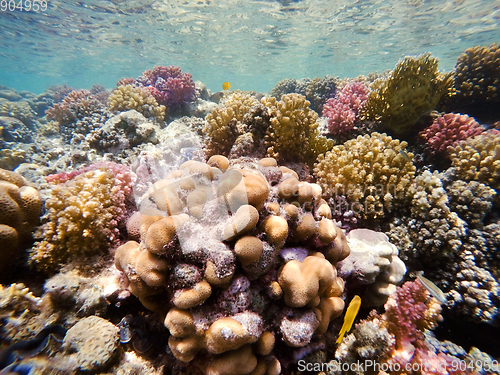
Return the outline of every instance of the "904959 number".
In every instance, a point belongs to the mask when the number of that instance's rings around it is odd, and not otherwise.
[[[48,2],[45,0],[0,0],[0,9],[2,12],[11,11],[9,12],[20,11],[32,11],[36,12],[41,11],[46,11],[48,7]]]

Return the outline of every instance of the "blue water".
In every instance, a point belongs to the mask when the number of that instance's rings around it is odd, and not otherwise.
[[[0,11],[0,84],[41,94],[51,84],[65,84],[77,88],[89,88],[96,83],[112,88],[121,77],[135,77],[156,65],[177,65],[214,91],[220,90],[222,82],[229,81],[234,89],[252,90],[267,92],[281,79],[330,75],[348,77],[391,69],[402,56],[430,52],[440,59],[440,70],[452,70],[458,57],[466,48],[500,42],[500,2],[482,0],[358,0],[292,0],[270,1],[209,0],[71,1],[48,0],[47,11]]]

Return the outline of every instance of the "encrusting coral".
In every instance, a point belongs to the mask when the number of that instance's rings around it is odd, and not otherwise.
[[[147,118],[150,118],[159,122],[163,121],[166,113],[166,107],[163,105],[159,105],[154,97],[146,88],[134,86],[135,85],[122,85],[113,90],[113,91],[108,98],[107,106],[110,111],[126,111],[132,109],[136,110]]]
[[[211,156],[207,164],[191,160],[186,162],[164,179],[154,183],[141,201],[139,218],[135,217],[128,227],[132,232],[140,234],[140,243],[132,240],[117,248],[114,265],[124,274],[130,291],[148,308],[165,317],[165,326],[170,330],[169,346],[174,356],[182,362],[201,367],[206,374],[247,374],[257,370],[274,374],[280,374],[280,363],[272,347],[288,346],[302,348],[314,341],[321,342],[330,322],[341,314],[345,303],[340,299],[345,283],[337,276],[335,264],[350,254],[344,233],[331,221],[328,207],[321,197],[321,189],[318,185],[299,181],[296,173],[285,167],[278,167],[276,160],[269,158],[253,162],[230,161],[221,155]],[[234,357],[245,356],[246,366],[235,366]]]
[[[16,259],[19,254],[20,246],[30,240],[31,231],[38,222],[41,211],[42,202],[38,192],[35,188],[28,186],[28,182],[19,174],[4,169],[0,169],[0,236],[1,250],[0,273],[5,275]]]
[[[31,250],[30,262],[45,272],[51,273],[57,270],[61,264],[69,259],[100,254],[104,251],[119,244],[120,238],[120,227],[124,227],[129,211],[133,207],[132,198],[132,187],[136,176],[127,167],[108,162],[92,165],[82,170],[68,174],[64,173],[48,178],[52,183],[51,196],[45,203],[46,212],[43,218],[43,223],[37,232],[36,236],[39,240]]]
[[[400,61],[387,77],[381,78],[374,81],[371,86],[371,91],[365,104],[362,109],[362,116],[368,120],[381,121],[383,128],[388,130],[399,136],[407,134],[418,119],[435,108],[442,97],[450,93],[453,84],[452,73],[439,73],[438,68],[438,60],[428,54],[424,54],[417,57],[406,57]]]
[[[352,204],[352,210],[366,218],[373,218],[382,217],[391,212],[398,203],[402,203],[407,197],[407,190],[414,178],[415,168],[412,162],[413,154],[405,151],[407,143],[376,132],[369,135],[359,136],[340,145],[335,146],[324,155],[320,155],[313,171],[319,184],[327,196],[345,195]]]

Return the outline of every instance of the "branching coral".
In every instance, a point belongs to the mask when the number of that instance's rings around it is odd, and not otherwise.
[[[467,115],[456,114],[452,113],[448,113],[441,116],[437,117],[430,126],[420,133],[420,135],[432,151],[439,153],[444,153],[449,146],[454,146],[460,141],[481,134],[484,130],[475,120]]]
[[[151,70],[147,70],[136,80],[136,84],[147,88],[151,93],[160,105],[165,105],[168,109],[178,107],[188,103],[195,99],[195,86],[190,73],[181,73],[181,69],[176,66],[156,66]]]
[[[74,90],[65,96],[61,103],[55,104],[54,107],[49,108],[46,112],[47,118],[55,120],[62,126],[67,125],[81,118],[90,116],[94,113],[102,113],[105,109],[104,104],[94,95],[87,90]]]
[[[46,213],[43,218],[43,223],[36,236],[41,240],[36,243],[31,252],[30,262],[34,264],[40,269],[50,273],[55,271],[64,262],[75,257],[96,255],[118,244],[120,239],[120,228],[124,226],[132,203],[132,186],[135,177],[131,171],[126,167],[111,163],[103,163],[89,168],[84,172],[68,179],[66,175],[51,180],[56,183],[52,186],[51,196],[45,203]]]
[[[330,196],[341,195],[346,195],[353,205],[352,209],[360,213],[365,217],[376,218],[387,214],[392,211],[395,204],[404,201],[407,189],[413,181],[415,171],[415,167],[412,162],[413,154],[405,152],[406,142],[393,139],[385,134],[373,133],[369,135],[360,136],[356,139],[350,140],[343,145],[335,146],[324,155],[320,155],[314,169],[315,176],[326,195]]]
[[[327,100],[335,95],[336,90],[339,79],[331,76],[326,76],[322,78],[317,77],[313,79],[305,78],[299,80],[291,79],[285,79],[278,82],[271,92],[271,95],[279,100],[284,95],[294,93],[304,95],[310,103],[310,108],[319,113],[320,113],[323,106]]]
[[[126,111],[132,109],[136,110],[147,118],[149,118],[162,122],[165,116],[165,105],[159,105],[151,93],[145,87],[139,87],[128,84],[119,86],[112,92],[107,101],[107,106],[110,111]]]
[[[268,155],[282,161],[304,162],[312,165],[316,159],[318,155],[324,153],[333,146],[333,142],[320,135],[318,128],[318,114],[309,108],[310,103],[304,96],[297,94],[286,94],[278,101],[273,97],[267,97],[262,99],[262,103],[271,110],[271,124],[266,134],[265,141]]]
[[[383,127],[393,132],[397,135],[403,135],[409,132],[416,121],[423,115],[436,108],[441,97],[448,94],[452,88],[453,82],[451,73],[438,73],[438,60],[428,54],[424,54],[417,57],[406,57],[398,63],[387,78],[381,78],[373,82],[367,101],[362,110],[363,116],[368,119],[382,122]]]
[[[323,107],[322,115],[328,119],[328,130],[333,136],[342,138],[349,135],[354,130],[356,120],[358,120],[358,115],[362,107],[366,102],[369,91],[368,87],[364,84],[360,82],[350,82],[340,89],[337,92],[334,98],[328,99]]]
[[[482,182],[494,189],[498,191],[500,188],[500,131],[491,130],[487,132],[461,142],[457,146],[452,147],[448,150],[456,176],[466,181],[475,181]]]
[[[500,104],[500,46],[497,44],[493,44],[489,47],[477,46],[467,49],[457,60],[454,77],[456,94],[452,99],[452,106],[457,108],[483,120],[498,120],[498,107]]]
[[[165,325],[170,330],[169,346],[176,359],[191,365],[208,363],[207,374],[222,363],[229,365],[229,356],[244,353],[250,362],[248,373],[256,368],[269,369],[270,363],[280,363],[274,356],[274,347],[304,347],[313,341],[322,341],[331,321],[340,315],[344,304],[342,299],[343,281],[337,277],[334,265],[350,253],[344,234],[331,220],[328,207],[321,197],[319,185],[299,181],[295,172],[277,165],[276,160],[270,158],[236,163],[218,155],[210,158],[207,164],[191,160],[184,163],[164,179],[153,184],[141,201],[141,212],[128,227],[141,242],[130,241],[117,248],[114,265],[125,275],[129,290],[148,308],[165,316]]]

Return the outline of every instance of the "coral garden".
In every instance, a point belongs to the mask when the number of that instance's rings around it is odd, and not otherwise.
[[[110,90],[96,84],[89,91],[54,85],[38,96],[0,86],[0,368],[1,374],[190,374],[194,375],[365,374],[500,374],[500,281],[500,133],[498,45],[473,47],[460,56],[453,72],[440,72],[437,59],[429,54],[401,59],[391,71],[348,79],[333,77],[280,80],[269,94],[227,89],[215,94],[177,66],[157,66],[136,78],[123,78]]]

